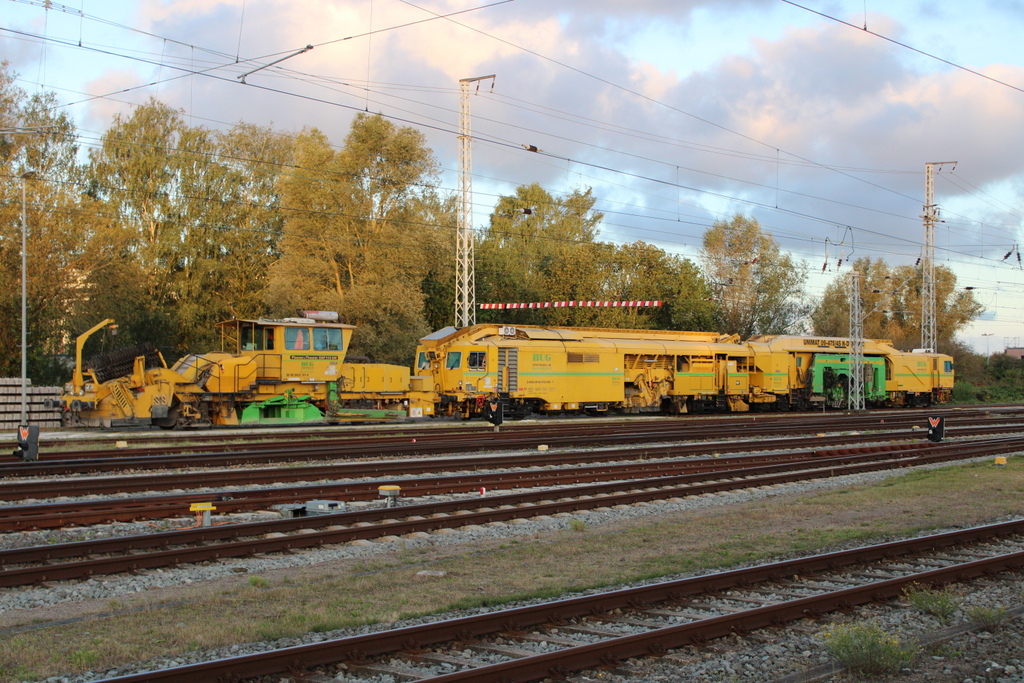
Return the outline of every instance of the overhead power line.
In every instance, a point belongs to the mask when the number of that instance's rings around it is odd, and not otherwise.
[[[951,61],[901,42],[889,37],[870,30],[866,26],[860,27],[833,16],[807,7],[790,0],[782,0],[782,2],[843,25],[868,34],[898,46],[947,65],[1024,94],[1024,88],[1018,87]]]

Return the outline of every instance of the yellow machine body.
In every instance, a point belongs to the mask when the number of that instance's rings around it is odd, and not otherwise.
[[[847,404],[850,381],[850,340],[791,336],[760,336],[743,343],[736,337],[713,333],[485,325],[460,329],[446,328],[420,340],[412,386],[434,393],[437,415],[482,416],[486,402],[501,399],[512,417],[535,413],[588,412],[684,412],[806,409],[824,404],[839,408]],[[952,358],[943,355],[900,352],[886,340],[864,340],[865,395],[869,405],[926,405],[949,400],[953,377]]]
[[[106,379],[110,368],[84,367],[80,350],[88,336],[113,321],[105,321],[77,339],[75,376],[62,397],[65,424],[73,426],[115,427],[153,424],[161,427],[389,420],[407,416],[410,411],[410,370],[402,366],[345,361],[354,325],[327,319],[304,318],[232,320],[217,324],[221,334],[221,351],[185,355],[169,369],[158,352],[133,358],[131,372]],[[414,407],[420,416],[433,414],[433,403],[417,396]]]

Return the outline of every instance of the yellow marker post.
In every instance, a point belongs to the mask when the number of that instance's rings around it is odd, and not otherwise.
[[[401,486],[393,485],[378,486],[379,495],[386,498],[386,507],[394,507],[397,498],[400,494]]]
[[[211,512],[217,509],[212,503],[208,502],[200,502],[190,504],[190,512],[195,513],[197,526],[207,527],[211,526]]]

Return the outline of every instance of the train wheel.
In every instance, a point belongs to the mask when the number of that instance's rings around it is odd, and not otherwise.
[[[163,429],[168,430],[174,429],[177,425],[180,414],[178,407],[169,409],[166,417],[162,418],[153,419],[151,423]]]

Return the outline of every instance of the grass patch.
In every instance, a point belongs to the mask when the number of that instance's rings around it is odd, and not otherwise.
[[[851,671],[869,676],[878,676],[897,672],[912,661],[920,648],[916,642],[905,642],[872,623],[860,622],[846,625],[835,625],[826,630],[822,635],[826,650],[844,666]]]
[[[0,640],[0,681],[14,681],[108,668],[157,656],[261,640],[382,623],[459,608],[495,606],[519,599],[560,597],[565,591],[613,586],[619,583],[692,571],[712,571],[781,555],[814,553],[852,544],[860,545],[947,525],[972,525],[1024,511],[1019,492],[1024,486],[1024,461],[1013,456],[1005,469],[984,463],[903,474],[879,484],[771,497],[736,506],[718,506],[585,528],[586,534],[568,529],[519,539],[497,539],[472,545],[414,549],[355,560],[342,560],[312,568],[290,568],[258,576],[235,576],[218,583],[194,585],[161,593],[169,605],[127,612],[143,603],[144,596],[119,597],[127,613],[11,635]],[[40,614],[0,614],[0,628],[30,622]],[[446,575],[427,579],[415,575],[426,562]],[[97,604],[93,612],[109,611],[110,603]]]
[[[947,586],[941,589],[922,587],[915,583],[904,590],[903,595],[906,601],[922,612],[936,616],[943,624],[947,623],[952,615],[958,608],[962,599],[953,591],[952,587]]]
[[[1008,619],[1009,613],[1005,608],[999,607],[994,608],[978,607],[973,607],[966,611],[967,618],[976,628],[986,631],[993,631],[997,629]]]

